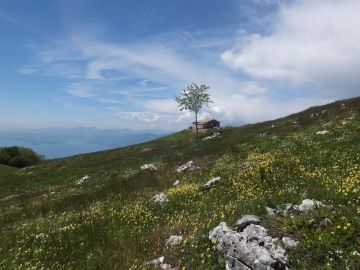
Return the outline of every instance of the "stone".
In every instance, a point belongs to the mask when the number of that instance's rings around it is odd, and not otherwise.
[[[210,189],[216,182],[220,181],[221,178],[220,177],[216,177],[210,180],[206,183],[203,185],[202,184],[202,188],[206,189]]]
[[[79,180],[78,180],[76,184],[78,185],[81,184],[86,181],[90,179],[91,178],[87,175],[85,176]]]
[[[299,243],[299,242],[294,240],[289,237],[283,237],[282,240],[283,244],[284,242],[285,247],[291,247],[289,248],[296,247]]]
[[[179,185],[180,181],[178,180],[176,180],[173,184],[174,187],[178,185]]]
[[[329,133],[329,131],[323,130],[325,131],[319,131],[315,133],[319,135],[324,135]]]
[[[238,220],[236,224],[237,230],[239,232],[243,231],[245,228],[251,224],[259,225],[260,223],[260,218],[258,216],[254,215],[245,215],[240,219]]]
[[[173,246],[181,242],[182,238],[182,236],[174,235],[173,235],[167,240],[166,245],[169,246]]]
[[[167,270],[178,270],[179,268],[180,267],[175,267],[173,268],[170,264],[164,263],[164,256],[162,256],[149,262],[147,263],[150,264],[151,264],[158,268],[156,269]]]
[[[330,122],[323,124],[322,127],[325,127],[330,126],[334,123],[330,121]]]
[[[221,137],[221,133],[216,132],[215,131],[212,135],[204,137],[202,140],[207,140],[215,138],[217,138]]]
[[[167,197],[164,193],[159,193],[161,194],[157,194],[152,197],[151,200],[157,203],[164,203],[169,201]]]
[[[275,209],[269,207],[265,207],[265,208],[267,212],[270,216],[274,216],[276,213],[275,214]]]
[[[312,209],[315,206],[325,206],[321,202],[309,199],[304,199],[300,205],[296,205],[295,204],[294,209],[298,210],[302,212],[307,212],[307,211]]]
[[[209,232],[209,237],[211,241],[216,241],[218,250],[223,252],[226,263],[225,268],[228,270],[252,270],[259,269],[264,270],[287,269],[287,260],[286,251],[281,247],[275,244],[271,236],[267,235],[267,229],[259,225],[250,223],[242,232],[237,232],[228,227],[225,222],[221,222],[219,225]],[[256,216],[248,215],[252,218],[243,216],[241,220],[252,219],[256,220]]]
[[[175,170],[178,172],[193,171],[199,168],[193,165],[193,161],[190,161],[186,163],[187,164],[182,165],[177,169]]]
[[[141,166],[141,170],[146,170],[155,171],[158,169],[152,164],[146,164]]]

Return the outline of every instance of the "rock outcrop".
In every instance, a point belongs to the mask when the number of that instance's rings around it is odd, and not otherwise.
[[[283,270],[287,269],[287,257],[284,249],[275,243],[277,240],[266,234],[268,230],[261,226],[252,223],[253,221],[257,223],[258,217],[256,220],[255,216],[251,216],[251,218],[245,217],[241,218],[248,221],[240,224],[249,224],[240,232],[235,231],[228,227],[225,222],[221,222],[220,225],[213,229],[209,234],[210,239],[217,242],[217,246],[218,250],[223,252],[225,257],[226,265],[226,270],[269,270],[276,269]]]

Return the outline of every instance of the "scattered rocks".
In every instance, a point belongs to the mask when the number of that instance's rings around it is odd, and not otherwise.
[[[167,240],[166,245],[169,246],[173,246],[181,242],[182,238],[182,236],[174,235],[173,235]]]
[[[293,205],[289,203],[279,205],[274,209],[269,207],[265,207],[266,210],[268,214],[272,216],[275,215],[289,216],[293,216],[295,211],[306,212],[311,209],[315,206],[325,206],[321,202],[309,199],[304,199],[300,205]]]
[[[299,243],[299,242],[294,240],[289,237],[284,237],[282,238],[282,242],[283,242],[285,247],[289,248],[289,247],[291,248],[296,247]]]
[[[200,167],[197,167],[193,165],[193,161],[190,161],[185,164],[181,166],[177,169],[175,170],[178,172],[193,171],[199,168]]]
[[[283,248],[275,244],[277,239],[272,239],[272,237],[267,235],[268,230],[261,226],[250,223],[242,232],[237,232],[228,227],[225,222],[221,222],[219,226],[210,231],[209,236],[210,239],[217,242],[217,246],[218,250],[224,252],[227,270],[250,270],[261,269],[265,270],[280,269],[287,269],[287,257]]]
[[[141,170],[146,170],[155,171],[158,169],[152,164],[146,164],[141,166]]]
[[[221,178],[220,177],[216,177],[210,180],[206,183],[203,185],[202,184],[202,188],[206,189],[210,189],[216,182],[220,181]]]
[[[324,135],[329,133],[330,132],[325,130],[323,131],[319,131],[315,134],[321,135]]]
[[[164,193],[159,193],[161,194],[157,194],[152,197],[151,200],[157,203],[164,203],[169,201],[167,197]]]
[[[210,139],[217,138],[221,137],[221,133],[215,132],[211,135],[206,137],[205,137],[201,140],[204,140],[202,141]]]
[[[179,185],[180,181],[178,180],[176,180],[173,184],[174,187],[178,185]]]
[[[79,180],[78,180],[76,184],[78,185],[81,184],[90,179],[91,178],[87,175],[85,176]]]

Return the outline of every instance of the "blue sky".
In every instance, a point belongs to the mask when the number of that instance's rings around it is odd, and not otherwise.
[[[53,126],[68,127],[83,127],[178,130],[189,127],[194,118],[194,113],[179,110],[174,100],[175,96],[192,83],[210,85],[209,93],[214,103],[200,112],[199,118],[215,118],[225,125],[238,125],[278,118],[313,106],[360,95],[360,75],[360,0],[226,0],[128,0],[114,1],[76,0],[50,1],[46,0],[24,1],[0,1],[0,128],[37,128]]]

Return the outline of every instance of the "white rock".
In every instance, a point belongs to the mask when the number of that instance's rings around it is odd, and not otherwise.
[[[154,195],[151,199],[152,200],[155,202],[160,203],[164,203],[169,201],[167,197],[164,193],[162,193]]]
[[[173,184],[173,186],[175,186],[179,185],[180,181],[178,180],[176,180]]]
[[[321,135],[324,135],[329,133],[330,132],[325,130],[323,131],[319,131],[315,134]]]
[[[284,242],[285,247],[296,247],[299,243],[299,242],[294,240],[289,237],[283,237],[282,240],[283,244]]]
[[[158,169],[152,164],[146,164],[141,166],[141,170],[148,170],[155,171]]]
[[[90,179],[91,178],[87,175],[85,176],[79,180],[78,179],[77,185],[81,184],[86,181]]]
[[[180,242],[181,242],[182,238],[182,236],[174,235],[173,235],[167,240],[166,244],[167,246],[171,246],[175,245]]]
[[[205,184],[201,186],[205,189],[208,189],[212,187],[216,182],[220,181],[221,178],[220,177],[216,177],[210,180]]]
[[[325,206],[321,202],[309,199],[304,199],[300,205],[295,205],[294,208],[302,212],[305,212],[312,209],[315,206]]]

